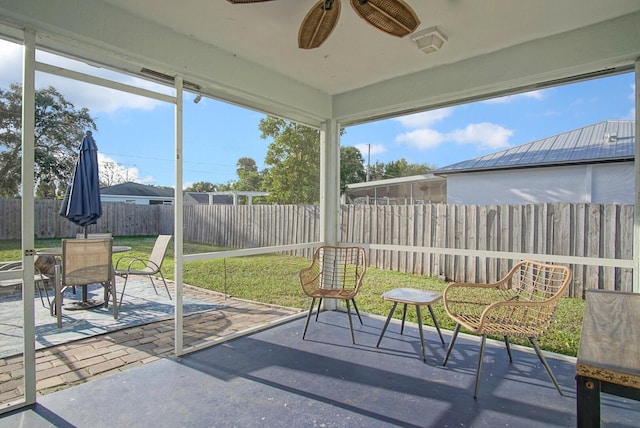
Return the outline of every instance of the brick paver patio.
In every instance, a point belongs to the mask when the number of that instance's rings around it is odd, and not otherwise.
[[[166,320],[116,331],[51,347],[36,351],[36,377],[38,394],[45,394],[85,382],[98,377],[144,364],[174,355],[174,320]],[[220,341],[236,336],[244,331],[276,322],[280,319],[301,313],[300,310],[227,297],[222,294],[185,285],[183,293],[205,301],[225,306],[221,309],[207,312],[188,315],[184,317],[184,347],[198,346],[208,341]],[[23,394],[23,377],[22,355],[0,359],[0,403],[6,403],[20,398]]]

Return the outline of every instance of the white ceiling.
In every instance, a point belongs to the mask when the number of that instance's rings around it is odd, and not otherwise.
[[[233,54],[291,77],[321,91],[333,95],[376,83],[401,75],[452,63],[519,44],[610,19],[640,10],[640,2],[635,0],[406,0],[421,21],[418,31],[435,25],[449,38],[440,52],[427,55],[420,51],[410,37],[398,38],[379,31],[361,19],[351,7],[349,0],[342,0],[342,12],[336,29],[322,46],[313,50],[302,50],[297,47],[298,28],[307,13],[317,0],[279,0],[250,4],[232,4],[225,0],[104,0],[109,3],[128,12],[204,42],[221,48]]]
[[[342,13],[335,31],[321,47],[309,51],[297,48],[298,27],[316,0],[278,0],[249,4],[233,4],[222,0],[0,0],[0,35],[24,28],[35,30],[37,47],[135,74],[146,68],[165,75],[169,84],[178,74],[187,82],[200,87],[203,94],[257,110],[315,126],[332,119],[346,125],[498,95],[532,89],[573,79],[630,69],[640,54],[640,0],[405,0],[415,11],[421,22],[418,30],[436,26],[449,38],[440,51],[427,55],[420,51],[410,37],[396,38],[371,27],[356,14],[348,0],[342,0]]]

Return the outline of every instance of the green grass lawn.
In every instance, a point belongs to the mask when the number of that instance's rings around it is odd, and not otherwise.
[[[301,291],[298,279],[298,271],[311,263],[308,259],[283,255],[259,255],[188,263],[184,265],[183,278],[185,283],[215,291],[224,292],[234,297],[307,310],[311,300]],[[369,268],[365,277],[362,288],[356,300],[360,311],[387,317],[392,304],[381,299],[381,294],[393,288],[404,287],[442,291],[446,283],[435,278]],[[540,347],[549,351],[572,356],[577,355],[584,310],[584,300],[563,297],[556,313],[552,327],[546,335],[538,340]],[[114,240],[116,245],[125,245],[133,247],[127,256],[148,257],[155,241],[155,236],[147,237],[118,237]],[[0,261],[20,260],[20,241],[0,241]],[[184,254],[191,254],[226,250],[224,248],[192,243],[184,243]],[[433,308],[441,328],[453,330],[454,324],[445,313],[443,306],[440,301]],[[162,268],[166,277],[173,279],[173,249],[171,244]],[[36,241],[36,249],[60,246],[60,239],[40,239]],[[415,310],[407,310],[407,321],[416,322]],[[423,312],[423,323],[433,325],[427,310]],[[511,342],[528,346],[528,341],[515,339]],[[396,309],[396,318],[401,318],[401,309]],[[114,263],[122,255],[114,254]]]

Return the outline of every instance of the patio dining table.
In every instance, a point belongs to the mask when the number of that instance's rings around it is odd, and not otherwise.
[[[88,284],[82,286],[82,297],[81,301],[71,302],[65,304],[65,309],[70,310],[83,310],[103,305],[105,302],[97,299],[88,299]],[[43,255],[61,257],[62,255],[62,247],[53,247],[35,251],[37,255]],[[131,250],[131,246],[115,245],[112,248],[112,253],[123,253]]]

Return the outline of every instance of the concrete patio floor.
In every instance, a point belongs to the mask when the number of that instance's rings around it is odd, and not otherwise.
[[[427,362],[421,360],[419,336],[415,326],[409,326],[401,337],[398,324],[391,324],[379,348],[375,347],[384,319],[364,316],[364,327],[356,322],[356,344],[352,345],[345,313],[336,312],[321,313],[319,322],[311,322],[306,340],[301,340],[304,318],[295,319],[179,358],[167,357],[123,371],[115,371],[85,383],[39,397],[37,405],[0,417],[0,427],[30,426],[85,427],[137,426],[144,427],[243,427],[266,426],[382,427],[391,426],[414,427],[510,427],[576,426],[575,381],[575,359],[549,354],[548,359],[565,394],[559,396],[535,354],[514,346],[514,362],[510,365],[503,343],[488,341],[478,400],[472,397],[478,353],[477,339],[461,334],[446,369],[441,366],[445,350],[435,332],[426,330]],[[637,427],[640,420],[640,403],[603,394],[603,427]],[[450,338],[450,332],[445,332],[446,343]]]

